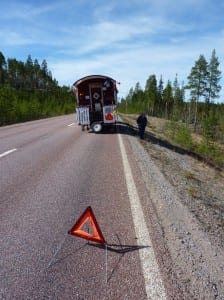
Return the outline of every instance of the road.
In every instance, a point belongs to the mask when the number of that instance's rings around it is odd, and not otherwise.
[[[145,193],[143,184],[134,184],[140,173],[133,161],[126,134],[119,134],[115,132],[108,132],[101,134],[82,132],[76,123],[74,114],[60,117],[14,125],[0,128],[0,219],[0,299],[167,299],[161,272],[157,263],[145,220],[139,197]],[[104,247],[67,234],[87,206],[91,206],[107,243]]]

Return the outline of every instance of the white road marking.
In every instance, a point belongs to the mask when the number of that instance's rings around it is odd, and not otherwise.
[[[72,123],[66,126],[70,127],[74,125],[76,124],[74,123]]]
[[[144,216],[141,204],[131,170],[122,138],[121,138],[120,134],[118,135],[123,164],[125,176],[131,207],[134,225],[138,243],[139,246],[146,245],[150,247],[146,248],[142,248],[139,252],[145,284],[145,287],[147,295],[147,299],[156,300],[163,300],[167,299],[165,290],[159,269],[156,259],[152,244],[147,227]]]
[[[9,150],[1,154],[0,153],[0,158],[10,154],[11,153],[17,150],[16,148]]]

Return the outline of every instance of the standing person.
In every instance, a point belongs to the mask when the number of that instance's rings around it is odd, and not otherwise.
[[[136,119],[138,125],[139,131],[139,135],[141,139],[144,139],[145,128],[147,124],[147,119],[145,113],[141,113],[141,114],[137,119],[137,121]]]

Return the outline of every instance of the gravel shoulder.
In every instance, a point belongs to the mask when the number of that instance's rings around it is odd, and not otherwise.
[[[142,196],[142,203],[157,254],[157,258],[167,286],[169,299],[224,299],[224,200],[224,178],[223,173],[192,157],[183,153],[176,152],[156,141],[156,137],[152,142],[150,128],[147,128],[146,137],[144,141],[139,140],[134,131],[130,131],[129,140],[135,162],[140,169],[141,177],[147,188],[147,195]]]

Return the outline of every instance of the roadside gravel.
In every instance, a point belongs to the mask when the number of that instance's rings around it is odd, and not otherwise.
[[[147,195],[141,199],[156,252],[158,261],[167,286],[169,299],[224,299],[224,178],[222,173],[191,157],[171,150],[152,141],[147,133],[144,141],[139,140],[133,131],[128,137],[132,150],[134,159],[140,168],[141,176],[147,188]]]

